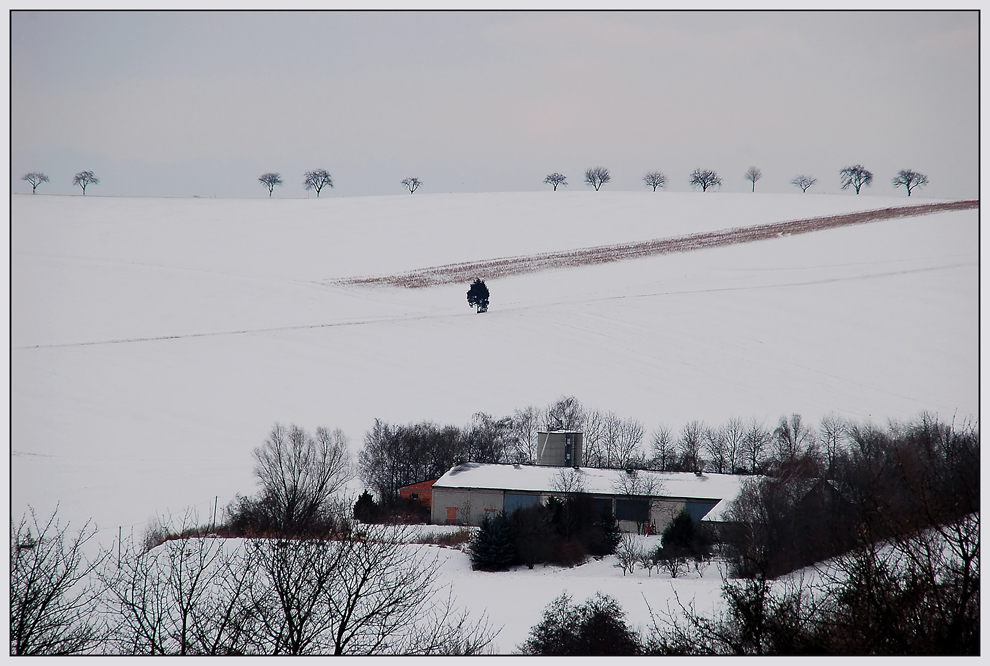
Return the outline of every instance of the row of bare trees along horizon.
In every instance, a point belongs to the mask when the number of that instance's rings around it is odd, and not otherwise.
[[[839,173],[841,189],[845,190],[852,187],[858,195],[862,188],[872,184],[874,174],[860,164],[842,169]],[[698,168],[691,173],[688,181],[692,188],[700,188],[704,192],[723,185],[722,179],[716,171]],[[929,183],[927,175],[908,169],[903,169],[892,180],[892,185],[896,188],[904,187],[908,196],[918,187]],[[315,191],[318,199],[324,187],[334,188],[331,174],[325,169],[317,169],[304,174],[303,186],[306,191]],[[598,191],[611,180],[611,173],[606,167],[593,167],[585,171],[584,183]],[[641,180],[655,192],[666,187],[669,179],[661,170],[647,172]],[[92,171],[82,171],[73,176],[72,184],[80,187],[84,196],[88,186],[101,183]],[[285,185],[279,172],[268,172],[258,177],[258,182],[266,187],[271,198],[275,187]],[[32,194],[36,194],[38,185],[51,181],[44,172],[28,172],[21,179],[32,186]],[[818,182],[817,178],[802,174],[793,178],[790,183],[805,192]],[[553,172],[545,177],[542,183],[551,185],[555,192],[560,185],[568,186],[567,177],[559,172]],[[744,175],[745,180],[750,181],[754,194],[756,185],[763,175],[761,169],[751,166]],[[417,191],[424,183],[417,177],[402,179],[401,185],[411,194]]]

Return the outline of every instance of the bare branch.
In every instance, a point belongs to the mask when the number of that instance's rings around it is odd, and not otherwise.
[[[41,523],[32,507],[30,517],[24,516],[17,525],[11,518],[10,574],[10,649],[12,655],[57,655],[85,653],[98,645],[102,639],[103,630],[95,623],[91,608],[98,595],[86,580],[100,562],[99,558],[92,562],[85,561],[83,549],[97,531],[87,523],[74,536],[68,532],[68,526],[59,525],[56,509],[48,520]]]

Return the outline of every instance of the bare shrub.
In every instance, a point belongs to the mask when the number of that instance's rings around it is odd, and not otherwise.
[[[616,562],[614,566],[621,569],[624,577],[628,573],[632,573],[636,565],[640,560],[642,553],[633,539],[630,535],[624,535],[621,540],[615,552]]]
[[[57,508],[48,519],[39,520],[32,507],[17,524],[11,518],[10,549],[10,655],[60,655],[85,653],[97,647],[103,639],[104,631],[100,620],[91,610],[98,593],[88,582],[89,576],[100,563],[100,558],[88,562],[83,551],[97,531],[87,523],[75,534],[70,533],[68,524],[60,525]]]
[[[414,542],[420,544],[429,544],[438,545],[444,547],[457,548],[471,541],[474,532],[469,527],[462,527],[452,532],[427,532],[417,537]]]
[[[99,574],[103,588],[104,614],[111,623],[110,645],[117,653],[137,655],[209,655],[238,654],[252,651],[252,634],[257,628],[248,593],[256,578],[256,570],[247,554],[235,547],[227,548],[225,540],[206,536],[171,538],[147,552],[143,551],[143,545],[130,540],[122,544],[122,557],[108,557]],[[195,522],[187,515],[186,521],[175,530],[165,527],[164,532],[187,533]]]
[[[481,653],[494,637],[483,621],[471,623],[466,614],[455,613],[450,596],[443,600],[433,582],[440,562],[403,544],[409,539],[402,528],[383,525],[363,525],[361,537],[333,540],[270,540],[251,543],[251,551],[259,564],[260,586],[255,589],[253,601],[261,619],[260,651],[267,654],[329,654],[340,655]]]

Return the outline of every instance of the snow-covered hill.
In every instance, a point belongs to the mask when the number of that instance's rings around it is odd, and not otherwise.
[[[908,218],[726,247],[490,280],[491,309],[481,316],[466,305],[467,284],[415,289],[340,285],[338,278],[395,273],[435,265],[650,239],[932,200],[857,196],[598,192],[548,192],[288,200],[141,199],[16,195],[12,201],[12,512],[18,516],[29,503],[44,513],[61,501],[60,515],[77,523],[92,517],[110,541],[119,528],[141,530],[149,517],[196,508],[204,517],[236,495],[255,492],[250,454],[276,422],[343,428],[356,452],[375,417],[395,423],[425,420],[463,425],[476,410],[502,416],[531,403],[542,407],[563,395],[643,421],[648,432],[662,422],[676,430],[693,418],[719,425],[733,415],[768,420],[795,412],[812,422],[831,411],[855,420],[909,419],[928,409],[945,418],[977,416],[978,210]]]

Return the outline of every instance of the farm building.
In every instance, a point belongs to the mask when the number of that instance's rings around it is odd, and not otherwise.
[[[433,479],[399,488],[399,494],[400,498],[419,502],[427,508],[431,508],[432,494],[432,486],[438,479]]]
[[[600,508],[611,510],[619,522],[620,528],[628,532],[643,531],[648,525],[651,531],[661,531],[681,510],[685,510],[697,521],[713,522],[739,493],[746,477],[738,475],[687,473],[665,473],[642,470],[624,470],[536,465],[465,463],[454,467],[433,484],[431,522],[438,524],[480,525],[485,516],[545,502],[549,497],[574,492],[589,494]]]

